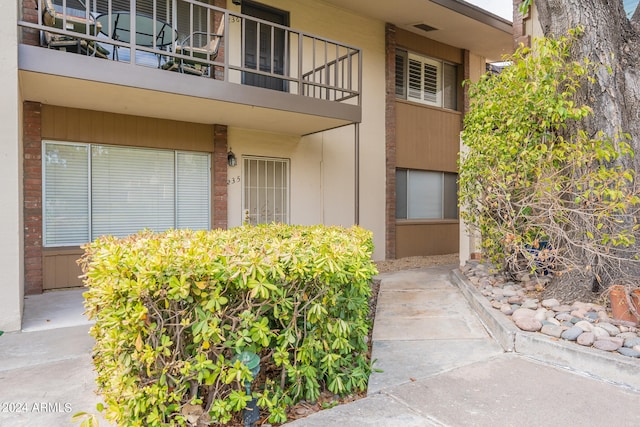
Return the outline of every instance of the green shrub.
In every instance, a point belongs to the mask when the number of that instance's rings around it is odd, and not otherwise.
[[[96,321],[90,332],[96,339],[94,355],[98,386],[106,404],[106,418],[125,426],[195,425],[197,420],[227,423],[253,399],[269,414],[270,422],[284,422],[286,407],[302,399],[316,400],[323,388],[340,395],[365,390],[370,370],[368,348],[370,279],[377,272],[370,258],[373,249],[371,232],[358,227],[347,229],[337,227],[271,225],[205,232],[174,230],[159,234],[145,232],[123,239],[103,237],[87,245],[81,262],[86,282],[85,305],[89,316]],[[261,371],[253,383],[252,396],[245,395],[245,380],[253,380],[247,367],[231,358],[242,351],[253,351],[261,357]]]
[[[469,86],[470,108],[464,119],[463,139],[468,149],[460,157],[459,192],[462,218],[482,235],[482,249],[485,257],[503,270],[516,276],[521,273],[571,273],[580,279],[585,276],[604,283],[618,280],[632,260],[636,259],[636,237],[640,200],[635,171],[627,167],[633,155],[628,134],[607,135],[602,131],[589,136],[582,128],[593,111],[575,95],[581,86],[593,84],[595,73],[611,72],[585,60],[579,62],[570,60],[572,44],[584,31],[578,28],[557,39],[542,38],[535,41],[533,49],[522,47],[507,59],[512,63],[498,75],[485,75],[476,83]],[[590,286],[592,280],[582,281]]]

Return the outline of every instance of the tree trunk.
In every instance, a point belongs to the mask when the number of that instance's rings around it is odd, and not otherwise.
[[[593,136],[598,130],[602,130],[612,137],[621,132],[628,133],[631,137],[630,143],[636,153],[636,157],[625,165],[640,172],[640,6],[630,21],[626,16],[623,6],[622,0],[534,0],[539,14],[539,20],[545,36],[560,36],[566,34],[567,30],[582,25],[585,29],[585,34],[576,43],[573,54],[575,59],[587,58],[593,63],[602,64],[597,74],[595,84],[583,87],[580,94],[580,101],[590,106],[594,113],[587,121],[586,130]]]
[[[568,135],[575,134],[578,126],[594,137],[600,129],[613,138],[623,132],[631,137],[628,142],[636,153],[635,158],[626,157],[617,163],[636,171],[636,189],[640,177],[640,4],[630,20],[626,15],[622,0],[534,0],[539,16],[539,20],[545,36],[554,37],[565,35],[569,29],[584,26],[585,33],[576,41],[572,55],[574,59],[579,60],[586,58],[593,64],[600,64],[593,84],[584,84],[578,94],[577,102],[590,106],[594,113],[584,122],[568,127],[566,131]],[[623,264],[613,264],[599,267],[627,272],[634,276],[640,276],[640,264],[633,262]],[[640,238],[636,235],[636,245],[621,252],[620,257],[632,260],[640,244]],[[623,219],[626,226],[632,226],[638,219],[634,213]]]

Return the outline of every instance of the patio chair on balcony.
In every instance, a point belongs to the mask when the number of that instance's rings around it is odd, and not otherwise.
[[[53,4],[51,0],[44,0],[43,21],[44,25],[53,28],[81,34],[87,34],[87,26],[89,35],[97,35],[100,31],[101,27],[91,15],[87,20],[84,11],[67,7],[65,15],[62,8]],[[109,51],[104,48],[94,41],[72,36],[45,31],[43,35],[44,44],[49,48],[77,53],[81,53],[106,59]]]
[[[189,59],[177,58],[166,63],[161,67],[167,70],[175,71],[198,76],[209,75],[211,70],[210,64],[202,61],[214,61],[218,54],[220,46],[224,33],[224,20],[221,20],[216,34],[204,32],[194,32],[175,46],[175,53],[191,57]]]

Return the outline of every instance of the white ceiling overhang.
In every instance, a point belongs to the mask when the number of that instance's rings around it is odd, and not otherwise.
[[[471,4],[460,0],[397,0],[393,1],[379,0],[324,0],[340,8],[350,10],[360,15],[383,21],[442,43],[468,50],[484,57],[489,61],[499,61],[504,54],[512,53],[513,47],[512,23]],[[429,31],[423,31],[414,26],[422,24],[436,29]]]

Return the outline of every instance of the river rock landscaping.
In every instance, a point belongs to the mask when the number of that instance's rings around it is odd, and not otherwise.
[[[635,323],[613,319],[604,304],[577,301],[570,303],[560,301],[554,298],[543,299],[538,296],[552,279],[546,276],[538,277],[522,274],[514,280],[510,280],[487,264],[476,261],[469,261],[460,269],[467,278],[490,303],[494,308],[509,317],[520,330],[539,333],[603,351],[613,352],[627,357],[640,358],[640,331]]]

